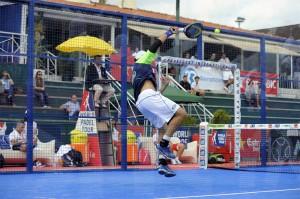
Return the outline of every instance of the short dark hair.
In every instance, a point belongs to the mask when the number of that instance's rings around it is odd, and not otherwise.
[[[194,80],[195,79],[200,79],[200,77],[199,76],[195,76]]]

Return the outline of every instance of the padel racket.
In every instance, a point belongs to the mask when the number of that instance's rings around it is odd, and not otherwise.
[[[201,23],[197,22],[189,24],[183,28],[178,28],[179,32],[183,32],[188,38],[193,38],[191,39],[199,37],[202,33],[202,31],[203,27]]]

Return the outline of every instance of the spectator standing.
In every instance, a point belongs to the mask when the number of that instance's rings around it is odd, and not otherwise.
[[[7,71],[3,71],[2,74],[1,82],[3,89],[4,93],[7,94],[6,100],[8,105],[13,105],[14,88],[14,82],[11,77],[9,73]]]
[[[205,95],[205,91],[204,90],[200,88],[200,78],[201,77],[197,76],[193,79],[196,80],[192,83],[191,87],[192,91],[192,94],[194,94],[198,96],[203,96]]]
[[[180,84],[186,91],[191,92],[191,86],[189,82],[188,81],[188,76],[189,75],[185,74],[184,73],[182,81],[180,81]]]
[[[223,74],[224,90],[227,92],[229,92],[229,86],[234,83],[233,75],[231,70],[226,68],[226,69],[223,70]],[[230,62],[229,58],[227,57],[225,53],[223,53],[221,59],[218,61],[221,63],[229,64]]]
[[[133,57],[137,57],[136,56],[139,51],[139,48],[137,46],[132,54]]]
[[[67,114],[68,114],[68,118],[69,120],[73,120],[77,119],[80,109],[80,105],[78,101],[77,97],[74,93],[74,95],[72,95],[70,100],[60,106],[60,109],[64,109]]]
[[[218,61],[221,63],[229,64],[230,62],[229,58],[227,57],[225,53],[222,53],[221,59]]]
[[[102,63],[102,59],[100,55],[96,55],[93,62],[87,67],[85,79],[85,86],[87,90],[93,90],[95,91],[94,96],[95,107],[100,107],[100,104],[103,108],[107,108],[107,103],[110,97],[114,94],[115,90],[115,89],[111,87],[109,81],[104,81],[109,79],[107,75],[106,70]],[[104,96],[103,96],[101,100],[100,97],[103,92],[105,92]]]
[[[259,98],[260,92],[259,86],[252,80],[254,79],[250,79],[247,85],[246,86],[245,93],[246,101],[247,101],[249,106],[259,107],[260,102]]]
[[[48,95],[45,90],[45,85],[42,71],[38,70],[36,73],[34,81],[34,88],[35,94],[40,101],[42,107],[46,108],[49,107],[48,104]]]

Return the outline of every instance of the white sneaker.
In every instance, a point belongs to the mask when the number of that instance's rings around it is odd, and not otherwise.
[[[229,91],[229,90],[225,85],[224,89],[226,92],[227,94]]]
[[[177,161],[175,159],[171,159],[171,163],[172,165],[176,165],[177,163]]]
[[[182,163],[179,159],[175,159],[176,163],[178,164],[182,164]]]

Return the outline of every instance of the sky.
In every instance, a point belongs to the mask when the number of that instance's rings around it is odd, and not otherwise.
[[[242,17],[246,19],[241,25],[242,28],[253,30],[258,29],[268,28],[296,24],[300,24],[300,0],[180,0],[180,15],[186,17],[230,26],[237,27],[235,20],[238,17]],[[176,11],[176,0],[137,0],[137,8],[141,9],[153,11],[175,15]],[[113,4],[120,0],[108,0],[108,3]]]

